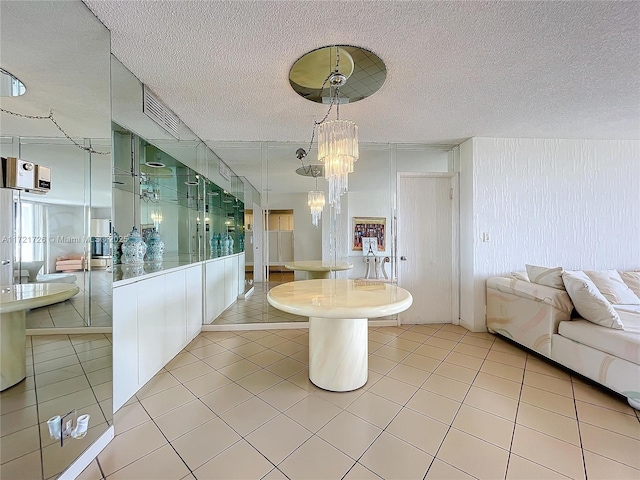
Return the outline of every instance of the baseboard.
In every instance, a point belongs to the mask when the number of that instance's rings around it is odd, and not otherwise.
[[[58,478],[58,480],[73,480],[77,478],[102,451],[106,446],[115,436],[113,424],[77,458]]]
[[[232,331],[255,330],[289,329],[309,329],[309,321],[305,322],[291,322],[269,323],[258,323],[236,324],[218,324],[220,325],[213,324],[203,325],[202,331]]]
[[[300,322],[258,323],[234,324],[211,324],[203,325],[201,331],[235,331],[258,330],[269,330],[278,329],[282,330],[287,329],[309,329],[309,321],[305,322]],[[368,322],[369,327],[397,326],[397,321],[393,320],[384,320],[370,319]]]
[[[252,285],[250,288],[249,288],[244,292],[238,295],[238,299],[240,300],[244,300],[253,294],[255,289],[254,288]]]

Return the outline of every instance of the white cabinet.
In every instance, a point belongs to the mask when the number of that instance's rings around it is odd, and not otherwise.
[[[138,278],[116,282],[113,289],[113,335],[114,347],[118,352],[113,361],[114,411],[118,409],[190,342],[201,331],[203,317],[209,324],[236,300],[240,291],[240,277],[244,286],[244,253],[242,253]]]
[[[113,339],[115,348],[118,352],[114,357],[113,369],[114,397],[114,412],[118,409],[192,340],[200,332],[202,321],[202,266],[199,264],[156,275],[151,275],[114,285]]]

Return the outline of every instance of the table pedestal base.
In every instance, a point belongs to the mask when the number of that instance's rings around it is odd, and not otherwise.
[[[352,391],[361,387],[367,382],[368,374],[368,322],[367,318],[353,319],[341,319],[309,317],[309,377],[312,383],[325,390],[340,392]]]
[[[20,310],[14,312],[2,313],[2,318],[0,322],[0,391],[13,386],[23,380],[26,376],[26,315],[24,310]]]
[[[329,279],[330,277],[330,272],[328,271],[307,271],[307,279]]]

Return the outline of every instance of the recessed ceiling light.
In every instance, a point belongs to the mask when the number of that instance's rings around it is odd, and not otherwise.
[[[185,185],[191,186],[198,185],[198,181],[192,181],[188,180],[190,181],[184,181]]]
[[[144,164],[150,167],[156,168],[160,168],[165,167],[165,164],[161,162],[157,161],[148,161]]]
[[[207,192],[207,195],[212,196],[219,196],[219,192],[215,191],[211,192]]]

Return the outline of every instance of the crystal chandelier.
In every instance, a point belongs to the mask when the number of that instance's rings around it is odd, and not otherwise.
[[[347,76],[340,71],[340,58],[342,49],[336,46],[335,50],[336,66],[327,76],[322,84],[321,92],[328,83],[331,91],[328,111],[322,120],[315,121],[311,140],[308,150],[300,149],[295,153],[303,163],[304,169],[304,160],[312,146],[317,126],[318,140],[318,161],[324,168],[324,175],[329,185],[328,203],[335,209],[336,213],[340,214],[340,197],[348,191],[348,174],[354,172],[354,164],[359,158],[358,135],[358,127],[354,122],[340,119],[339,111],[340,101],[340,88],[346,84]],[[313,202],[316,212],[324,206],[324,193],[318,191],[316,186],[316,191],[309,192],[308,203],[311,208]],[[334,106],[336,110],[336,120],[327,120]],[[312,216],[315,226],[317,222],[312,206]],[[353,70],[353,60],[349,58],[351,66]],[[320,199],[320,192],[322,196],[322,203]]]
[[[353,121],[335,119],[318,125],[318,159],[320,163],[324,164],[325,176],[329,184],[329,204],[335,207],[337,213],[340,213],[340,196],[348,191],[348,174],[354,172],[354,163],[359,159],[358,140],[358,127]]]
[[[319,191],[317,185],[317,176],[314,176],[316,184],[315,190],[308,192],[308,205],[310,208],[312,219],[312,224],[316,227],[318,227],[319,221],[321,218],[322,212],[325,205],[325,195],[323,191]]]

